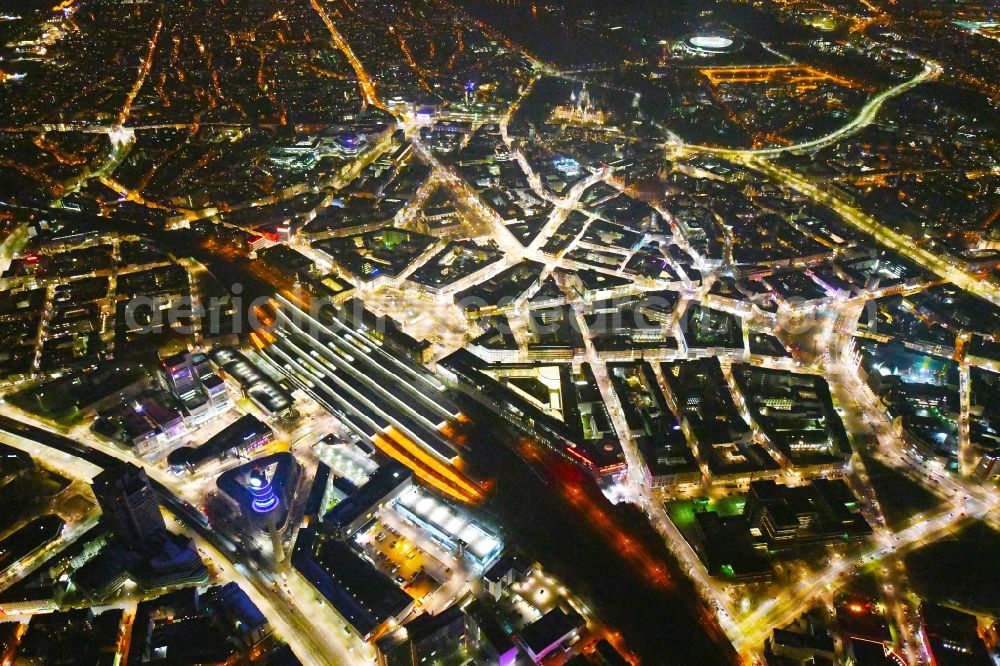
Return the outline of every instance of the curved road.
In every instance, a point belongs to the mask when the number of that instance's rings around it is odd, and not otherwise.
[[[776,157],[784,153],[804,152],[828,146],[860,130],[874,121],[883,103],[888,99],[898,95],[926,81],[936,77],[941,73],[942,69],[937,63],[927,62],[923,70],[910,79],[891,88],[885,90],[871,98],[851,121],[829,134],[806,142],[784,146],[755,149],[733,149],[694,144],[680,144],[681,148],[696,152],[705,152],[740,159],[755,157],[760,158]]]

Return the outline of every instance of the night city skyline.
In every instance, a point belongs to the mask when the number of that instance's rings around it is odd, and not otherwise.
[[[706,0],[0,0],[0,665],[631,666],[987,666],[1000,663],[1000,163],[1000,14],[991,0]]]

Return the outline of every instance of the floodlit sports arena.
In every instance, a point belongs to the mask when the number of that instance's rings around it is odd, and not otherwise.
[[[696,33],[683,37],[681,43],[683,49],[694,54],[707,55],[736,52],[744,45],[739,39],[732,35],[720,32],[711,32],[709,33]]]

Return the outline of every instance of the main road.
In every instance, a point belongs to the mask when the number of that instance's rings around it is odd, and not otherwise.
[[[320,605],[307,611],[305,606],[314,600],[311,594],[297,598],[303,608],[296,608],[290,598],[282,594],[274,573],[263,571],[248,557],[244,561],[235,557],[238,552],[224,536],[211,529],[202,512],[169,487],[175,483],[163,470],[108,447],[99,448],[78,442],[53,431],[0,415],[0,440],[50,462],[78,478],[89,482],[100,471],[126,461],[143,467],[150,479],[152,487],[171,516],[171,522],[193,537],[200,551],[236,582],[266,616],[274,628],[303,663],[318,666],[375,663],[371,646],[341,630],[344,623],[331,621],[332,612]],[[286,574],[287,578],[297,578],[292,574]]]
[[[887,100],[939,75],[943,69],[937,64],[932,62],[926,62],[924,68],[913,77],[874,96],[860,108],[858,113],[851,121],[830,133],[815,139],[795,144],[756,149],[733,149],[693,144],[683,144],[682,147],[692,151],[718,154],[725,157],[737,159],[777,157],[785,153],[800,153],[819,149],[833,144],[859,131],[874,121],[883,103]]]
[[[937,63],[926,61],[923,69],[911,79],[885,90],[871,98],[851,121],[834,131],[816,139],[792,145],[758,149],[733,149],[684,143],[670,146],[686,152],[715,154],[758,171],[779,183],[835,211],[848,223],[871,237],[876,241],[904,256],[927,270],[996,305],[1000,305],[1000,291],[995,287],[960,269],[957,265],[914,243],[914,239],[890,228],[859,209],[846,194],[834,188],[824,188],[789,169],[775,164],[768,159],[787,153],[803,153],[831,145],[859,131],[873,122],[885,101],[938,76],[943,69]]]
[[[855,206],[844,192],[834,189],[824,189],[792,171],[766,160],[750,157],[736,160],[770,177],[781,184],[835,211],[848,223],[871,237],[879,243],[891,249],[929,271],[953,283],[962,289],[1000,306],[1000,293],[995,286],[965,272],[953,263],[922,247],[916,245],[913,238],[889,228]]]

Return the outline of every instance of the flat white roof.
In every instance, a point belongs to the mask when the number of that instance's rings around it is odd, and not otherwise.
[[[436,528],[456,541],[461,541],[467,543],[467,550],[480,560],[487,558],[501,545],[500,539],[472,520],[468,515],[430,495],[416,486],[412,486],[399,497],[398,502],[422,520]]]
[[[688,40],[691,45],[700,48],[716,50],[730,48],[733,44],[733,40],[727,37],[719,35],[697,35],[692,37]]]

